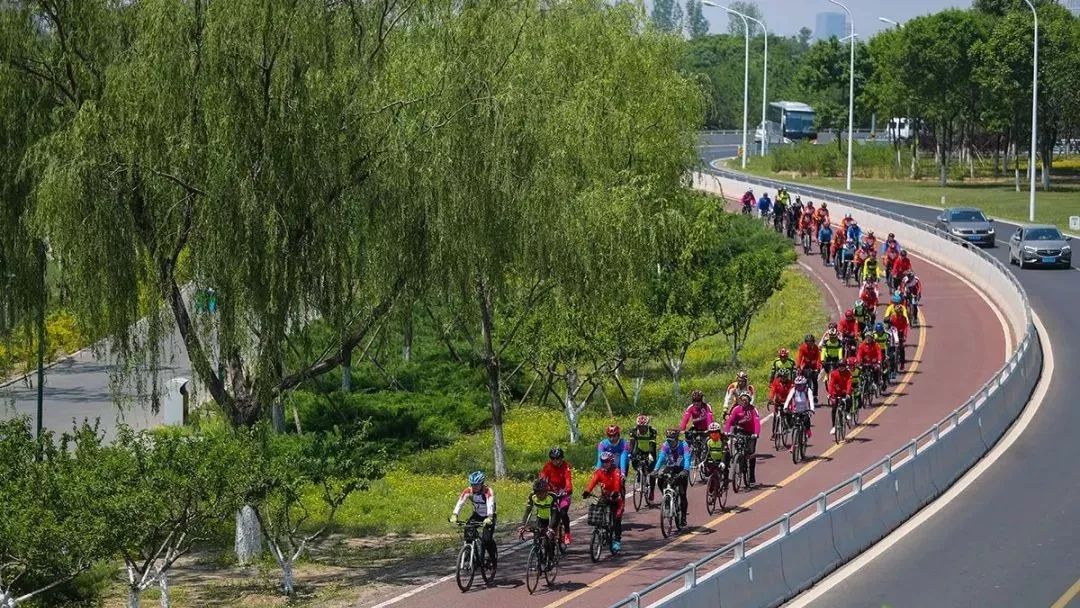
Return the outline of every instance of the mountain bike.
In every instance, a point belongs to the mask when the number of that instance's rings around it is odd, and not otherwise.
[[[559,560],[559,553],[556,548],[555,531],[549,528],[544,529],[535,526],[526,530],[533,534],[532,545],[528,555],[526,570],[526,583],[528,591],[531,595],[538,585],[542,574],[548,586],[553,585],[558,572]],[[519,537],[524,541],[524,531]]]
[[[774,449],[778,451],[783,448],[790,447],[792,439],[792,430],[789,416],[783,412],[783,404],[779,403],[771,404],[773,414],[772,427],[772,437],[774,444]]]
[[[807,432],[809,428],[809,413],[803,412],[794,415],[792,420],[793,432],[792,447],[791,451],[793,463],[797,464],[804,460],[806,456],[806,450]]]
[[[708,452],[705,433],[698,431],[693,431],[687,430],[687,441],[691,450],[691,467],[688,473],[688,482],[691,487],[695,484],[695,475],[698,481],[704,481],[704,475],[701,466],[707,457]]]
[[[832,411],[832,418],[834,441],[838,444],[846,440],[846,432],[847,414],[849,397],[845,396],[838,398],[832,398],[830,404]]]
[[[739,492],[741,487],[745,489],[749,489],[750,484],[749,480],[748,445],[750,438],[748,434],[736,430],[731,440],[730,450],[732,454],[732,467],[731,482],[732,488],[735,493]]]
[[[639,511],[643,505],[652,505],[653,501],[652,490],[649,477],[649,459],[646,454],[632,456],[632,463],[634,474],[634,478],[632,484],[632,500],[635,511]]]
[[[457,525],[462,528],[463,540],[462,546],[458,554],[456,566],[456,579],[459,589],[463,592],[467,592],[472,586],[476,572],[479,568],[483,581],[489,586],[494,579],[497,566],[497,557],[484,555],[482,536],[480,530],[483,526],[482,522],[467,522],[459,522]]]
[[[706,495],[705,495],[707,512],[711,515],[718,510],[726,510],[728,491],[728,484],[724,469],[724,462],[707,461],[705,464],[707,471]]]
[[[803,249],[805,255],[810,255],[812,247],[810,229],[808,228],[803,228],[801,236],[801,241]]]
[[[590,504],[587,519],[587,523],[593,527],[590,543],[590,558],[594,563],[599,561],[605,548],[607,548],[613,557],[619,553],[613,548],[614,506],[613,502],[608,495],[597,496],[596,501]]]
[[[663,483],[664,487],[661,500],[660,519],[661,532],[664,538],[668,538],[685,525],[681,516],[682,499],[675,485],[675,479],[680,475],[689,473],[685,471],[676,474],[670,468],[661,473],[661,480],[657,483]]]

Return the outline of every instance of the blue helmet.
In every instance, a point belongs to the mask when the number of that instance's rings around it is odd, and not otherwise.
[[[891,299],[892,303],[896,304],[900,303],[902,299],[901,295],[897,294],[893,294]]]
[[[875,331],[877,332],[881,332],[884,330],[884,326],[882,322],[877,322],[875,325]]]
[[[473,471],[468,477],[469,485],[481,485],[485,483],[486,477],[483,471]]]

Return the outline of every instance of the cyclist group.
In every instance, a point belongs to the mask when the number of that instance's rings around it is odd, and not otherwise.
[[[810,417],[819,406],[819,378],[824,375],[834,434],[841,419],[851,420],[860,407],[868,406],[867,390],[883,395],[906,363],[904,354],[908,331],[922,293],[922,283],[912,269],[910,258],[892,233],[879,245],[873,231],[864,233],[849,213],[836,229],[832,227],[826,202],[817,207],[781,189],[773,201],[766,193],[759,200],[748,190],[741,199],[743,213],[749,214],[756,203],[760,218],[773,218],[777,231],[809,236],[821,245],[830,265],[852,264],[861,280],[858,297],[838,322],[830,322],[820,341],[808,333],[793,358],[788,348],[779,348],[768,378],[767,409],[773,416],[773,437],[801,425],[811,437]],[[627,476],[631,469],[646,473],[645,492],[651,505],[655,492],[671,487],[679,496],[678,527],[685,526],[688,509],[687,489],[692,466],[701,465],[704,479],[719,474],[725,487],[730,482],[733,451],[746,460],[746,488],[756,487],[756,452],[762,421],[755,404],[757,393],[746,372],[741,370],[725,390],[721,414],[717,416],[701,390],[695,389],[678,425],[665,429],[662,441],[648,414],[639,414],[627,438],[617,423],[606,427],[606,437],[597,444],[593,473],[581,495],[585,499],[595,496],[610,518],[611,552],[620,552]],[[532,487],[518,533],[523,537],[533,516],[541,533],[565,546],[571,545],[569,510],[573,493],[572,469],[561,447],[553,447]],[[467,523],[483,526],[482,540],[486,558],[494,566],[498,556],[493,534],[496,518],[494,493],[480,470],[468,475],[469,484],[460,495],[449,521],[455,524],[466,502],[474,509]],[[881,318],[877,318],[878,285],[883,279],[892,294]]]

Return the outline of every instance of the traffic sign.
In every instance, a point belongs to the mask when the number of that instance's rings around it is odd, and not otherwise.
[[[1080,231],[1080,216],[1070,216],[1069,221],[1069,226],[1071,231]]]

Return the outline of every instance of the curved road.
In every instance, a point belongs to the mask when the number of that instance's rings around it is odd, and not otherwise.
[[[607,606],[638,589],[796,507],[825,488],[837,484],[880,459],[885,452],[898,449],[970,396],[1005,361],[1006,337],[996,314],[974,289],[940,269],[917,259],[916,265],[928,288],[925,300],[930,328],[911,332],[908,357],[914,361],[903,381],[883,403],[863,416],[864,425],[849,434],[849,441],[837,447],[828,435],[828,417],[818,416],[808,453],[814,459],[795,467],[786,451],[776,453],[762,440],[757,480],[765,485],[758,491],[730,495],[729,514],[706,515],[703,490],[699,484],[690,491],[689,530],[669,540],[661,537],[656,509],[634,513],[631,506],[624,520],[624,554],[615,560],[606,556],[595,565],[587,557],[587,526],[576,526],[575,543],[561,568],[554,588],[540,586],[532,596],[523,587],[524,552],[504,556],[496,586],[485,589],[482,584],[463,595],[451,579],[427,587],[396,603],[382,603],[375,606],[420,607],[474,607],[476,603],[524,608],[567,606]],[[799,257],[805,268],[822,283],[833,305],[849,306],[855,297],[855,289],[843,287],[818,258]],[[504,525],[520,515],[520,505],[502,504]],[[963,374],[955,374],[957,359],[967,362]],[[822,328],[806,328],[818,335]]]
[[[999,460],[948,505],[878,557],[810,604],[814,608],[964,606],[1027,606],[1080,607],[1080,524],[1080,490],[1076,470],[1080,449],[1076,438],[1080,423],[1080,409],[1066,385],[1067,379],[1080,377],[1080,323],[1074,307],[1080,299],[1080,277],[1075,270],[1013,270],[1030,296],[1031,304],[1045,326],[1054,353],[1055,369],[1048,391],[1030,424]],[[847,194],[848,198],[930,223],[937,214],[936,210]],[[1007,264],[1008,254],[1005,241],[1017,225],[997,220],[999,244],[988,252]],[[702,157],[709,161],[721,157],[705,151]],[[797,186],[802,193],[822,190]]]

